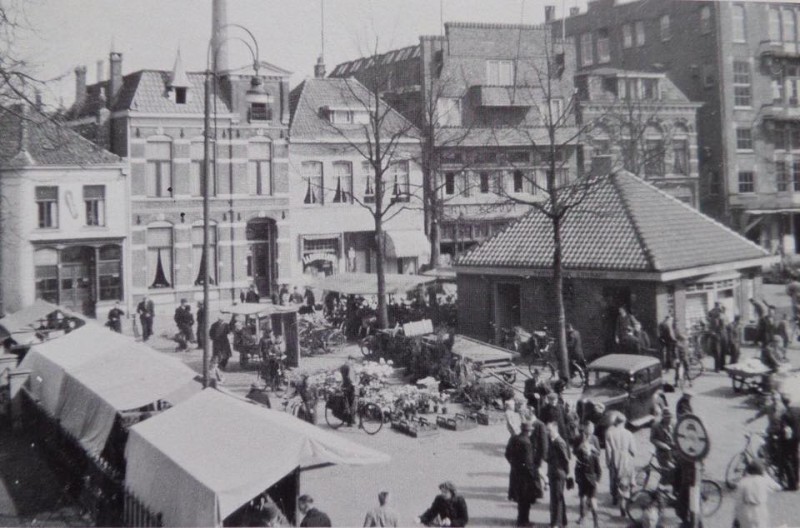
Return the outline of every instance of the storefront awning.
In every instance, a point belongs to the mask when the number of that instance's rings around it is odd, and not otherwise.
[[[377,274],[363,273],[342,273],[329,276],[310,278],[306,281],[307,286],[319,290],[336,292],[347,295],[377,295]],[[412,291],[422,285],[435,282],[437,278],[417,275],[385,274],[387,294],[398,294]]]
[[[751,215],[764,215],[779,214],[796,213],[800,213],[800,207],[795,207],[793,208],[767,209],[751,209],[745,210],[745,213]]]
[[[430,255],[430,243],[427,237],[422,231],[414,230],[390,230],[385,232],[386,244],[386,256],[392,258],[426,257]]]
[[[126,448],[126,486],[152,511],[162,513],[164,526],[221,526],[224,519],[241,506],[297,468],[329,464],[365,465],[389,462],[389,456],[318,428],[286,413],[266,408],[214,389],[206,389],[188,400],[131,428]]]

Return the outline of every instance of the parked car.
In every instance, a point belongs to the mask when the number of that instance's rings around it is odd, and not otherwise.
[[[619,411],[625,415],[630,426],[637,428],[648,424],[653,419],[650,412],[653,395],[663,387],[662,372],[659,360],[651,356],[624,354],[610,354],[592,361],[587,368],[586,384],[575,409],[583,422],[587,420],[595,422],[598,438],[603,439],[607,422],[606,418],[611,411]]]

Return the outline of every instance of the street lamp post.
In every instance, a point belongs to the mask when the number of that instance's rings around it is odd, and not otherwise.
[[[257,41],[252,33],[246,28],[237,24],[227,24],[220,29],[227,27],[236,27],[247,33],[252,41],[252,45],[240,37],[229,37],[216,43],[213,36],[208,45],[207,60],[204,83],[204,158],[202,179],[203,215],[203,244],[201,261],[203,266],[203,304],[204,314],[202,328],[198,329],[203,333],[203,387],[208,387],[209,383],[210,341],[209,337],[210,319],[210,261],[210,203],[209,196],[210,182],[209,178],[212,173],[211,154],[211,136],[212,90],[216,97],[216,84],[218,80],[217,63],[217,55],[223,44],[230,40],[237,40],[245,44],[251,54],[253,61],[254,74],[251,80],[251,85],[245,95],[245,102],[252,103],[266,102],[268,99],[258,76],[259,62],[259,50]],[[214,148],[216,148],[216,126],[214,128]]]

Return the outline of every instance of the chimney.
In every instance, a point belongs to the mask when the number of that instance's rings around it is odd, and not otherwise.
[[[322,56],[319,56],[316,63],[314,67],[314,74],[315,78],[324,78],[326,74],[326,67]]]
[[[569,16],[574,17],[572,16],[576,16],[580,14],[580,8],[578,7],[571,7],[569,11]]]
[[[96,63],[96,81],[97,83],[101,83],[104,79],[104,61],[99,59]]]
[[[215,72],[224,72],[228,70],[227,44],[225,42],[227,35],[227,0],[213,0],[212,5],[212,51],[216,56],[211,58],[216,60]]]
[[[82,104],[86,98],[86,66],[79,66],[75,68],[76,91],[75,94],[75,104],[78,105]]]
[[[122,54],[118,52],[112,51],[109,56],[110,74],[108,82],[107,100],[107,104],[111,105],[122,86]]]
[[[555,17],[555,6],[551,5],[546,5],[545,8],[545,23],[549,23],[554,21]]]

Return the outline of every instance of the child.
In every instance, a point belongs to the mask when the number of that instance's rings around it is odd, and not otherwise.
[[[580,517],[578,524],[582,523],[584,516],[584,508],[586,503],[592,515],[594,528],[599,528],[598,520],[596,494],[597,485],[601,477],[601,471],[599,451],[593,444],[592,440],[594,436],[591,428],[584,427],[580,443],[575,450],[576,461],[575,472],[575,478],[578,489],[580,504]]]

